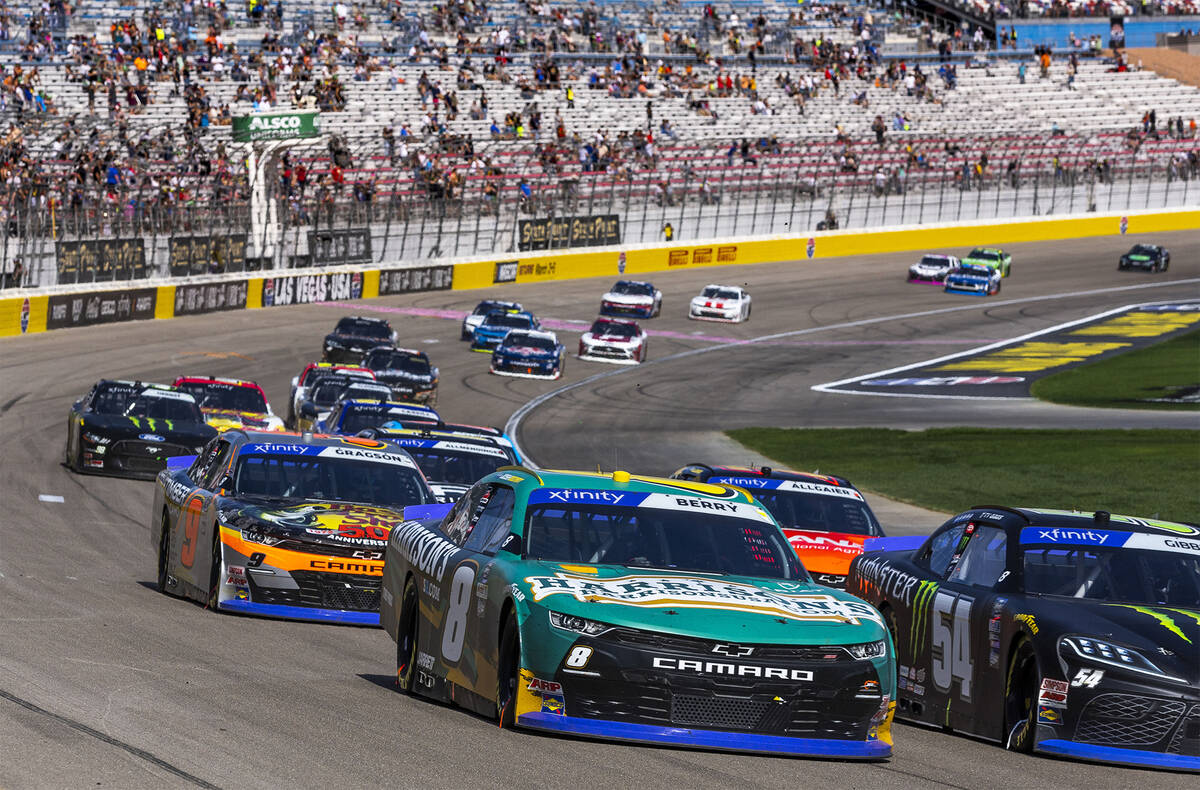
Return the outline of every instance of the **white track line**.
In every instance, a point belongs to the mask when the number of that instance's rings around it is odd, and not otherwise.
[[[64,503],[65,501],[64,497],[60,495],[40,494],[37,499],[42,502],[53,503]]]
[[[637,366],[616,368],[558,388],[538,396],[516,409],[505,424],[504,432],[509,436],[522,459],[532,468],[539,467],[519,444],[518,432],[523,419],[536,408],[556,397],[597,381],[644,367],[733,347],[822,332],[976,309],[1066,299],[1085,296],[1200,283],[1200,277],[1178,280],[1148,283],[1138,285],[1113,287],[986,302],[982,305],[974,303],[860,320],[784,332],[693,349],[668,356],[649,360]],[[898,396],[897,392],[887,395]],[[999,341],[1003,344],[1012,341]]]

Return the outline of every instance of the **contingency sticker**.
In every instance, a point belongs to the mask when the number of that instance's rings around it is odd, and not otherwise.
[[[867,603],[840,600],[831,595],[814,593],[784,593],[744,583],[685,576],[652,576],[630,575],[605,579],[579,577],[564,573],[552,575],[525,577],[535,601],[555,595],[569,595],[580,601],[654,607],[717,609],[740,612],[765,614],[800,621],[833,621],[857,624],[863,619],[882,624],[882,616]]]
[[[725,501],[706,497],[656,493],[582,489],[557,489],[543,488],[530,493],[528,504],[606,505],[622,507],[672,510],[744,518],[766,523],[772,523],[766,512],[754,504]]]
[[[708,479],[708,483],[733,485],[754,490],[769,490],[792,491],[830,496],[836,496],[863,501],[863,496],[854,489],[831,485],[803,481],[774,479],[761,477],[715,477]]]

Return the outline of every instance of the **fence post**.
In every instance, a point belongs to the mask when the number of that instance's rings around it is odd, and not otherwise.
[[[677,237],[683,234],[690,181],[691,170],[685,170],[683,187],[679,197],[680,207],[678,226],[676,234]],[[697,233],[695,237],[700,236]]]
[[[947,166],[949,162],[949,158],[947,157],[943,165],[943,175],[941,179],[940,192],[939,190],[938,212],[937,221],[941,222],[944,203],[944,193],[947,177]]]
[[[714,213],[714,218],[713,233],[714,237],[721,235],[719,228],[726,195],[725,184],[727,172],[727,168],[723,168],[721,183]]]
[[[779,186],[782,174],[782,170],[776,172],[776,180],[771,197],[771,214],[769,222],[769,231],[772,235],[777,232],[774,223],[776,210],[776,206],[779,200]]]

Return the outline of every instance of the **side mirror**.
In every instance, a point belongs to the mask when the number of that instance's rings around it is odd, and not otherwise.
[[[292,378],[291,382],[291,386],[293,389],[297,387],[299,382],[299,377],[297,376]]]
[[[316,405],[310,401],[306,401],[300,405],[300,416],[310,419],[316,419],[319,413]]]
[[[217,487],[218,490],[232,490],[234,487],[234,480],[231,474],[224,474],[218,482]]]

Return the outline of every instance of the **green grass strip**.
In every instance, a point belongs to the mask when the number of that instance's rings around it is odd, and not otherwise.
[[[1113,513],[1194,522],[1200,521],[1200,430],[1020,430],[972,428],[944,428],[913,431],[874,428],[814,429],[747,428],[727,432],[731,438],[788,468],[846,476],[858,487],[901,501],[950,514],[984,504],[1109,511]]]
[[[1056,403],[1089,407],[1176,410],[1200,410],[1200,401],[1155,401],[1189,392],[1194,396],[1200,391],[1200,330],[1195,330],[1161,343],[1065,370],[1038,380],[1032,385],[1032,393],[1035,397]]]

